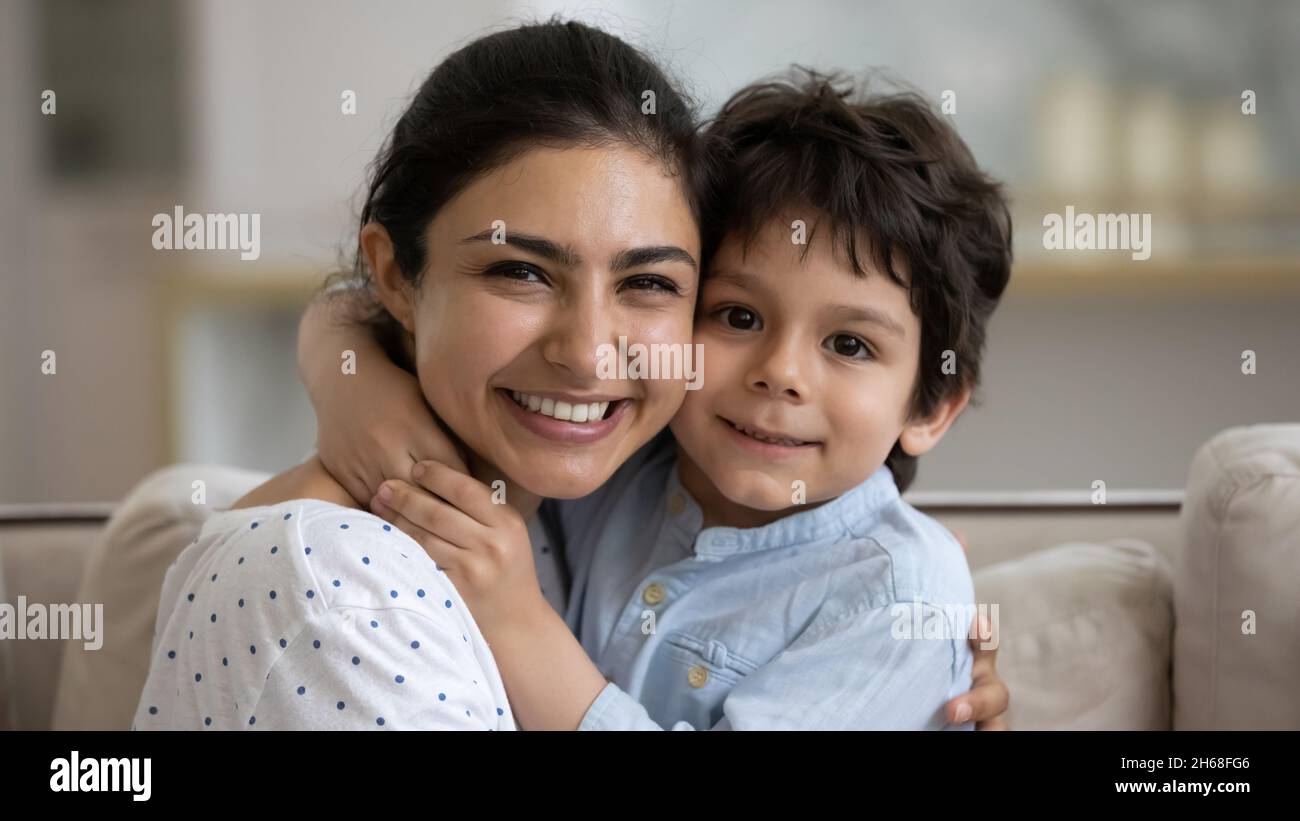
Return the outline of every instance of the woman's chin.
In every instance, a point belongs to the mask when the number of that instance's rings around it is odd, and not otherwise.
[[[531,492],[543,498],[564,499],[577,499],[588,495],[596,491],[608,477],[602,474],[594,477],[590,474],[578,475],[558,475],[545,473],[546,468],[539,468],[536,472],[524,471],[514,475],[530,476],[530,481],[519,483]],[[538,482],[531,481],[531,477],[542,477],[546,477]],[[554,470],[553,463],[549,469]]]

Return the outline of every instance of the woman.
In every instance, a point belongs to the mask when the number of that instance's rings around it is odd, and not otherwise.
[[[372,275],[386,315],[399,324],[391,352],[418,372],[440,374],[420,383],[427,401],[465,446],[472,476],[499,488],[522,527],[544,496],[571,498],[594,491],[632,453],[665,426],[679,404],[683,386],[669,382],[596,383],[594,343],[622,335],[654,341],[689,342],[699,253],[695,168],[695,123],[688,105],[649,61],[618,39],[580,24],[551,23],[506,31],[480,39],[447,58],[422,85],[377,162],[361,224],[358,271]],[[493,660],[454,585],[415,544],[369,513],[313,459],[269,481],[229,511],[215,515],[167,576],[150,674],[136,716],[136,727],[513,727]],[[578,435],[554,435],[519,412],[512,392],[551,393],[600,412]],[[552,281],[544,283],[514,260],[521,248],[553,258]],[[657,115],[641,114],[644,91],[654,92]]]

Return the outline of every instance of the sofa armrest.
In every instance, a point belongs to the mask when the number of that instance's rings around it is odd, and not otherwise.
[[[1300,424],[1235,427],[1220,433],[1199,449],[1192,463],[1182,519],[1186,544],[1175,567],[1175,602],[1174,729],[1300,729],[1300,585]]]

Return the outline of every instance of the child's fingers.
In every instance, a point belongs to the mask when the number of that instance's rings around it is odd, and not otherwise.
[[[969,702],[971,709],[971,719],[979,724],[996,723],[1004,723],[1003,716],[1009,705],[1009,690],[997,673],[991,657],[979,668],[972,668],[972,688],[966,695],[957,698],[964,698]]]
[[[413,468],[412,474],[422,487],[435,494],[482,525],[489,526],[499,519],[501,506],[493,503],[491,490],[481,482],[466,474],[441,463],[422,461]]]
[[[434,562],[437,569],[444,569],[455,564],[459,548],[416,525],[402,515],[394,513],[393,526],[407,535],[418,544]]]
[[[484,535],[484,527],[468,515],[425,490],[400,480],[388,480],[381,487],[377,496],[380,502],[391,508],[416,526],[460,548],[467,548],[480,542]]]
[[[464,460],[456,444],[442,428],[430,417],[428,425],[422,425],[409,449],[409,454],[413,462],[426,461],[433,461],[441,463],[464,474],[469,472]]]
[[[395,524],[397,519],[400,518],[400,514],[384,504],[377,494],[370,499],[369,508],[372,513],[390,524]]]

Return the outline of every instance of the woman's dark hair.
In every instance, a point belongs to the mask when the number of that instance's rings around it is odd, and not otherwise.
[[[373,221],[384,226],[393,242],[396,262],[405,278],[418,286],[426,261],[425,230],[438,211],[473,180],[537,146],[593,146],[621,143],[640,148],[679,178],[698,225],[703,187],[695,105],[671,83],[650,57],[617,37],[581,23],[553,19],[486,35],[459,49],[441,62],[421,85],[373,163],[359,227]],[[374,328],[377,339],[399,365],[414,370],[400,343],[402,328],[376,301],[369,314],[358,319]],[[350,270],[333,278],[361,285],[371,280],[358,239]]]
[[[751,85],[733,95],[704,133],[717,174],[718,193],[704,215],[703,257],[710,260],[723,240],[735,237],[745,248],[770,221],[807,212],[807,240],[822,226],[858,276],[867,276],[867,261],[906,289],[921,326],[919,369],[908,409],[909,419],[928,417],[942,400],[978,386],[986,325],[1010,278],[1012,226],[1002,187],[983,173],[953,127],[914,92],[873,96],[835,76],[796,67],[788,78]],[[917,459],[895,444],[887,461],[901,492],[915,477]],[[956,373],[943,372],[944,351],[955,354]],[[894,266],[899,257],[909,269],[906,278]]]

